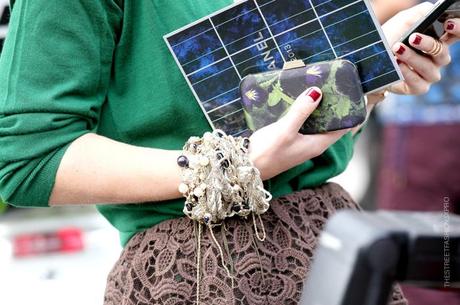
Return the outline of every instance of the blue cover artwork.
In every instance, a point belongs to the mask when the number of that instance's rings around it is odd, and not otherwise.
[[[245,75],[282,68],[285,61],[302,59],[306,64],[340,58],[349,60],[357,65],[364,93],[368,93],[389,85],[402,79],[400,71],[385,41],[367,0],[249,0],[233,5],[205,18],[165,36],[165,40],[199,103],[213,128],[221,129],[231,135],[239,135],[248,133],[239,94],[239,83]]]

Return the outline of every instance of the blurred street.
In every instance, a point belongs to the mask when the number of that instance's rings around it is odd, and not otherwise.
[[[93,208],[58,208],[56,209],[41,209],[11,210],[6,215],[0,216],[0,304],[11,305],[44,304],[54,305],[61,304],[79,305],[84,304],[92,305],[101,304],[105,287],[106,277],[120,253],[118,234]],[[62,238],[46,238],[58,232],[73,232],[78,234],[68,235],[60,234]],[[63,249],[55,244],[66,243],[67,247]],[[79,246],[72,248],[72,243]]]

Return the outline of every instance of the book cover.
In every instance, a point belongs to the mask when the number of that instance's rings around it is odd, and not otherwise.
[[[169,34],[164,38],[172,54],[212,127],[220,129],[232,135],[244,135],[249,133],[245,120],[239,94],[239,85],[242,78],[249,74],[282,68],[284,62],[301,58],[306,64],[340,58],[353,62],[358,68],[363,92],[367,94],[402,80],[402,75],[372,10],[368,0],[247,0],[232,5]]]

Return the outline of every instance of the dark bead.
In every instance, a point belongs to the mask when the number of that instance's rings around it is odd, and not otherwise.
[[[218,154],[217,152],[217,156],[216,154],[218,160],[220,160],[225,156],[220,152]]]
[[[192,200],[196,202],[200,201],[199,200],[199,198],[195,195],[193,195]]]
[[[177,158],[177,163],[179,166],[184,168],[189,166],[189,161],[187,157],[183,155],[182,155]]]
[[[230,164],[228,160],[224,159],[226,160],[222,161],[221,165],[223,169],[224,168],[225,169],[229,167]]]
[[[241,207],[238,205],[234,205],[232,208],[233,211],[237,213],[240,211],[241,211]]]
[[[187,203],[186,206],[187,210],[190,211],[192,210],[192,205],[189,203]]]
[[[221,131],[217,131],[216,134],[217,132],[218,137],[222,138],[225,134]]]
[[[243,208],[245,209],[249,209],[249,202],[247,201],[246,200],[243,204]]]
[[[204,218],[203,219],[206,224],[209,223],[210,219],[208,216],[204,216]]]
[[[243,147],[247,149],[248,149],[250,144],[250,140],[248,138],[244,138],[243,143]]]

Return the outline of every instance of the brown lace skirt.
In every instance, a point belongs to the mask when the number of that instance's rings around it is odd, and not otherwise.
[[[256,238],[252,221],[235,218],[226,221],[225,227],[213,229],[220,246],[224,244],[224,260],[235,278],[234,285],[222,265],[220,253],[211,238],[209,230],[204,229],[201,240],[201,261],[200,304],[238,305],[275,304],[298,304],[304,281],[309,269],[318,235],[329,217],[338,210],[346,208],[359,209],[357,205],[343,189],[336,184],[329,183],[318,188],[299,192],[273,200],[270,209],[262,217],[266,232],[266,239],[263,243]],[[163,222],[144,232],[136,234],[126,246],[120,258],[109,275],[105,297],[103,305],[151,305],[155,304],[176,305],[196,304],[196,253],[197,243],[194,223],[186,217]],[[396,285],[390,305],[407,305],[406,301]]]

